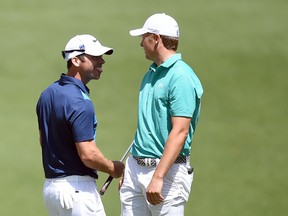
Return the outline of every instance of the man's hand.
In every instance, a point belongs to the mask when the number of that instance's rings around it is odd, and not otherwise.
[[[123,162],[119,161],[112,161],[114,166],[113,172],[110,173],[110,175],[114,178],[118,178],[122,176],[125,166]]]
[[[122,185],[124,180],[124,172],[123,175],[120,177],[118,185],[118,191],[120,191]]]
[[[159,178],[153,177],[150,183],[147,188],[146,193],[147,199],[150,204],[155,205],[159,204],[164,201],[164,198],[161,193],[163,186],[163,178]]]

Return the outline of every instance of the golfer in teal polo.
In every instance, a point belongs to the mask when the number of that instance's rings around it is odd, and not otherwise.
[[[143,79],[140,90],[138,109],[138,126],[134,139],[134,143],[131,149],[131,156],[127,159],[124,178],[120,189],[121,209],[121,215],[126,216],[135,215],[139,216],[160,215],[180,216],[184,214],[184,207],[189,197],[190,192],[193,179],[193,169],[190,165],[190,160],[191,148],[193,137],[199,117],[201,104],[201,97],[203,93],[203,89],[199,79],[188,64],[183,61],[180,53],[176,53],[179,39],[179,30],[177,22],[170,16],[163,14],[155,14],[148,18],[142,28],[130,31],[131,36],[141,36],[142,40],[140,44],[143,48],[145,53],[145,57],[153,62]]]

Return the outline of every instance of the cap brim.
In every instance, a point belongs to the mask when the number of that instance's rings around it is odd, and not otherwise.
[[[114,51],[113,49],[108,47],[102,46],[101,48],[97,48],[97,51],[96,49],[91,51],[92,50],[88,50],[88,49],[84,52],[87,54],[94,56],[100,56],[104,54],[109,55],[111,55]]]
[[[108,50],[103,54],[109,55],[113,54],[114,50],[112,48],[108,48]]]
[[[130,32],[129,32],[131,36],[139,36],[144,34],[148,32],[145,32],[142,28],[140,29],[130,30]]]

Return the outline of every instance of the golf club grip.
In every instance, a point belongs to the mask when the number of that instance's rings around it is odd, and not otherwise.
[[[99,195],[104,195],[104,194],[106,191],[111,182],[112,182],[113,178],[111,175],[110,175],[105,182],[102,188],[99,193],[101,194]],[[129,147],[127,149],[120,161],[121,162],[123,162],[126,157],[128,154],[134,142],[134,140],[133,140]]]
[[[113,178],[112,176],[109,176],[105,182],[101,190],[100,191],[100,195],[104,195],[104,194],[106,191],[111,182],[112,182]]]

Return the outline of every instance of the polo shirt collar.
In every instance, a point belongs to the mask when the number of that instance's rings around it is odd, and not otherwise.
[[[171,67],[175,62],[182,59],[182,57],[180,53],[177,53],[173,55],[167,59],[167,60],[157,67],[157,65],[155,63],[151,64],[150,69],[151,70],[154,72],[156,72],[157,69],[162,67],[167,68]]]
[[[89,88],[85,85],[83,83],[83,82],[73,77],[69,76],[65,75],[67,74],[62,73],[60,78],[59,82],[65,85],[66,84],[71,84],[75,85],[83,91],[83,92],[88,94],[88,96],[90,91]]]

